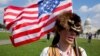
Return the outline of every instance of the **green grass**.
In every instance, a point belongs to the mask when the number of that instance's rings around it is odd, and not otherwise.
[[[93,39],[91,43],[87,43],[87,40],[85,39],[78,39],[78,44],[86,50],[88,56],[100,56],[100,40],[94,39]]]
[[[13,45],[1,45],[0,48],[0,56],[39,56],[41,52],[44,47],[49,46],[52,40],[51,38],[50,41],[44,40],[46,39],[42,39],[42,40],[37,41],[33,43],[27,44],[22,46],[16,47],[11,46]]]
[[[16,47],[11,46],[13,45],[1,45],[0,48],[0,56],[39,56],[43,48],[50,45],[52,40],[51,38],[48,42],[46,39],[42,39],[33,43],[27,44],[22,46]],[[85,49],[88,55],[89,56],[100,56],[100,49],[99,51],[100,47],[100,40],[95,40],[95,39],[91,41],[93,42],[89,44],[89,42],[88,44],[86,39],[78,39],[78,44]]]
[[[0,32],[0,40],[7,39],[9,39],[10,33],[6,32]]]
[[[48,42],[46,39],[42,39],[33,43],[28,44],[21,46],[17,47],[13,47],[11,44],[7,45],[0,45],[0,56],[39,56],[43,48],[50,45],[52,41],[52,40],[51,38]],[[93,39],[92,42],[93,43],[87,43],[87,41],[88,40],[84,39],[79,38],[78,41],[78,45],[84,48],[86,51],[88,55],[89,56],[100,56],[100,49],[99,51],[100,47],[100,40]],[[9,39],[10,33],[4,32],[0,32],[0,40],[7,39]]]

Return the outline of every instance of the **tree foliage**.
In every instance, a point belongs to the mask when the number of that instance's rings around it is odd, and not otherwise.
[[[96,34],[100,34],[100,29],[98,29],[96,33]]]
[[[1,24],[0,23],[0,28],[4,28],[5,30],[5,25]]]

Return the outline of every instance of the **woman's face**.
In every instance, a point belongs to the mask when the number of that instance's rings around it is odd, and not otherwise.
[[[64,43],[73,44],[74,43],[74,39],[75,39],[77,35],[76,34],[73,30],[65,31],[67,30],[62,30],[60,33],[60,40],[64,42]]]

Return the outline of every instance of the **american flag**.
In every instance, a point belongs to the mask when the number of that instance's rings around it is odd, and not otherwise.
[[[72,1],[70,0],[40,0],[37,4],[33,4],[27,7],[23,7],[9,6],[6,8],[5,7],[4,16],[4,23],[6,27],[12,34],[10,38],[12,42],[12,43],[15,47],[25,44],[36,41],[37,40],[38,40],[43,36],[49,32],[51,32],[54,26],[55,22],[55,17],[62,12],[67,11],[72,11]]]

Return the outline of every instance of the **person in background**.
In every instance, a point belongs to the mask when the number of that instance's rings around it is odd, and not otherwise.
[[[92,37],[92,33],[88,33],[88,43],[91,43]]]
[[[47,36],[47,40],[51,39],[50,38],[50,33],[48,33]]]
[[[86,52],[83,48],[78,46],[76,40],[76,39],[80,33],[82,33],[81,19],[80,18],[77,14],[68,12],[65,12],[61,13],[61,14],[57,16],[55,26],[54,27],[54,31],[55,35],[51,45],[49,47],[45,47],[41,53],[40,56],[87,56]]]

